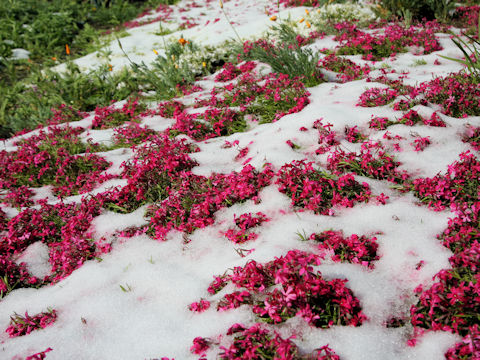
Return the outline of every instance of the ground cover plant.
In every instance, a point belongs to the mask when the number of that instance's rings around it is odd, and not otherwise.
[[[341,43],[336,53],[342,55],[352,55],[361,54],[363,58],[370,60],[380,60],[404,51],[406,46],[415,46],[419,48],[419,54],[428,54],[434,51],[442,49],[434,34],[440,27],[435,23],[426,23],[419,29],[412,27],[406,29],[399,25],[390,25],[383,28],[381,33],[372,34],[357,30],[355,24],[344,23],[336,25],[337,30],[341,34],[336,36],[336,40]]]
[[[33,316],[28,315],[27,313],[23,316],[16,314],[13,316],[11,318],[10,326],[6,330],[10,337],[13,337],[26,335],[33,331],[33,330],[45,328],[51,324],[55,321],[57,316],[55,310],[49,310],[49,311],[40,313]]]
[[[373,143],[368,141],[361,144],[361,148],[360,153],[351,152],[347,153],[340,149],[332,153],[328,160],[328,167],[333,173],[338,174],[346,172],[354,172],[360,175],[393,182],[401,183],[409,177],[408,172],[396,170],[400,163],[387,153],[381,142]]]
[[[0,5],[7,21],[0,25],[0,61],[2,73],[0,175],[0,294],[1,358],[30,359],[100,358],[197,359],[445,359],[480,359],[479,326],[479,146],[477,53],[478,4],[443,1],[411,2],[411,8],[403,1],[283,1],[261,4],[242,0],[133,3],[124,1],[42,2],[33,10],[31,1],[9,0],[11,7]],[[4,36],[7,28],[13,31],[11,40]],[[47,30],[46,13],[53,20]],[[144,5],[156,5],[142,12]]]
[[[337,178],[330,174],[316,170],[311,163],[299,162],[284,165],[279,172],[279,177],[277,181],[279,185],[279,191],[288,195],[292,200],[292,205],[310,210],[322,214],[334,214],[332,207],[336,206],[347,207],[352,207],[357,202],[368,201],[371,194],[368,184],[359,184],[351,174],[345,175]]]
[[[284,257],[280,257],[266,264],[260,264],[254,261],[248,262],[243,268],[239,267],[234,268],[232,275],[216,276],[214,281],[208,288],[209,294],[215,294],[230,282],[239,290],[224,295],[217,305],[217,311],[223,311],[236,308],[244,304],[252,305],[252,310],[259,319],[269,323],[281,323],[293,316],[300,316],[312,326],[326,328],[335,325],[344,325],[359,326],[365,318],[361,311],[359,303],[350,290],[345,285],[345,281],[338,279],[327,281],[323,279],[320,273],[313,271],[312,265],[319,265],[321,259],[314,254],[303,253],[298,251],[290,251]],[[281,291],[277,288],[270,290],[274,284],[281,285]]]
[[[28,186],[39,187],[45,185],[54,185],[54,191],[61,196],[70,195],[74,193],[92,190],[96,182],[108,180],[111,176],[106,174],[100,175],[102,171],[108,168],[109,163],[99,156],[90,152],[100,149],[96,144],[84,144],[77,136],[83,129],[66,127],[68,128],[50,128],[48,133],[40,132],[40,134],[19,142],[17,151],[13,152],[2,151],[0,156],[2,164],[1,185],[3,189],[12,189],[17,187]]]

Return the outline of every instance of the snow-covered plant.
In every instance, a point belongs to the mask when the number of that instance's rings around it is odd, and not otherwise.
[[[348,174],[338,177],[315,168],[312,163],[308,163],[304,161],[295,161],[283,166],[278,173],[278,177],[279,191],[286,194],[291,197],[293,206],[310,210],[323,215],[334,215],[332,207],[336,206],[345,207],[353,207],[356,202],[368,202],[371,193],[368,184],[356,182],[352,174]]]
[[[376,16],[369,6],[365,6],[365,4],[347,2],[343,4],[339,4],[331,3],[319,8],[317,12],[312,12],[311,19],[311,23],[315,26],[320,26],[320,27],[328,22],[334,23],[345,22],[358,22],[358,26],[364,26],[375,20]]]
[[[230,62],[235,62],[236,58],[236,52],[235,54],[236,44],[230,41],[226,41],[215,46],[208,45],[204,46],[200,46],[200,45],[193,49],[188,49],[178,57],[178,65],[181,67],[187,67],[191,69],[191,71],[197,74],[205,74],[214,72],[225,63]]]

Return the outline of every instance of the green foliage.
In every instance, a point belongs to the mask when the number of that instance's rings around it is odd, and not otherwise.
[[[184,86],[192,84],[198,74],[187,64],[179,63],[179,58],[185,53],[197,50],[197,46],[190,42],[182,44],[179,42],[172,42],[165,47],[165,56],[158,55],[156,59],[149,68],[144,62],[140,64],[135,63],[129,59],[133,72],[138,82],[142,84],[142,90],[155,91],[155,99],[169,99],[179,94],[178,86]],[[118,41],[120,48],[124,51],[120,41]],[[128,59],[128,54],[125,54]]]
[[[412,67],[413,66],[418,66],[427,65],[427,61],[422,58],[423,59],[418,59],[414,60]]]
[[[461,50],[465,57],[465,59],[458,59],[439,55],[446,59],[458,62],[466,66],[469,73],[473,76],[477,83],[480,82],[480,41],[479,39],[469,35],[465,35],[469,41],[466,41],[457,35],[454,36],[456,37],[452,40],[459,49]],[[480,15],[479,17],[478,27],[477,34],[480,34]]]
[[[315,86],[323,82],[323,76],[318,65],[319,55],[312,50],[299,46],[296,40],[296,34],[292,27],[287,23],[283,23],[273,29],[280,40],[276,43],[272,42],[255,42],[249,50],[244,56],[244,60],[256,60],[271,65],[273,72],[287,74],[291,78],[300,77],[302,81],[307,87]]]
[[[85,0],[81,1],[69,0],[5,0],[0,2],[0,40],[7,39],[12,42],[12,48],[23,48],[31,52],[31,60],[41,62],[54,57],[64,60],[67,56],[65,49],[65,44],[69,44],[72,55],[83,55],[89,50],[84,47],[86,43],[100,35],[100,30],[118,26],[138,15],[145,7],[164,2],[164,0],[153,0],[141,6],[130,0],[91,1]]]
[[[381,0],[381,6],[389,12],[390,16],[398,16],[402,18],[418,19],[422,19],[423,17],[432,18],[432,12],[430,7],[425,0]]]
[[[127,283],[126,282],[125,286],[121,285],[121,284],[119,285],[120,289],[124,292],[131,292],[133,290],[132,286]]]
[[[423,18],[430,19],[434,17],[441,22],[446,22],[450,20],[451,16],[455,9],[456,5],[456,1],[452,0],[428,0],[424,1],[420,0],[382,0],[381,3],[382,7],[388,11],[390,15],[401,17],[409,23],[412,19],[419,20]]]
[[[350,1],[334,2],[328,1],[328,3],[317,11],[310,13],[306,18],[313,26],[318,31],[328,34],[335,34],[336,32],[334,25],[341,22],[355,22],[358,27],[367,27],[371,22],[375,20],[375,17],[368,7],[363,4],[358,4],[355,2]],[[342,7],[337,5],[341,3],[345,4]]]
[[[75,64],[69,63],[66,72],[60,73],[49,70],[40,71],[37,67],[31,76],[26,80],[15,84],[11,87],[5,89],[5,94],[0,100],[0,125],[15,132],[26,128],[30,129],[37,125],[45,122],[52,115],[51,108],[62,104],[66,104],[83,111],[92,111],[98,106],[106,106],[113,100],[120,101],[139,91],[137,79],[126,69],[116,73],[110,72],[107,67],[101,67],[87,74],[81,72]]]
[[[272,97],[267,98],[263,96],[257,97],[255,103],[249,106],[249,112],[256,115],[260,119],[259,123],[261,124],[274,122],[278,113],[287,113],[290,109],[296,105],[296,100],[297,96],[301,95],[297,90],[293,89],[287,89],[283,91],[284,98],[276,102]]]
[[[436,19],[440,21],[445,22],[449,20],[450,16],[450,12],[454,12],[455,8],[456,1],[452,0],[427,0],[426,2],[430,8],[434,13]]]
[[[214,49],[199,47],[189,42],[182,46],[178,41],[166,44],[165,56],[160,56],[148,67],[144,64],[136,64],[132,62],[132,68],[111,72],[107,64],[87,73],[82,72],[78,66],[71,62],[67,63],[67,69],[62,73],[47,69],[25,60],[14,63],[9,61],[0,62],[0,71],[3,63],[4,72],[0,72],[0,89],[4,96],[0,98],[0,138],[9,137],[12,133],[25,129],[31,129],[43,123],[53,115],[51,109],[65,103],[77,110],[92,111],[98,106],[107,106],[113,101],[123,100],[139,92],[155,91],[155,99],[167,99],[180,94],[181,88],[192,84],[197,76],[213,72],[233,55],[232,47],[228,45]],[[22,81],[17,80],[25,77]]]
[[[109,28],[118,26],[136,16],[148,7],[152,8],[161,3],[172,4],[176,0],[54,0],[0,0],[0,69],[0,93],[4,96],[0,97],[0,138],[4,138],[19,130],[32,128],[36,125],[44,122],[52,115],[50,108],[66,104],[85,111],[93,110],[97,105],[102,106],[109,104],[111,100],[121,100],[138,91],[138,79],[125,69],[113,75],[106,66],[88,74],[82,74],[76,66],[69,64],[68,70],[61,74],[42,67],[51,66],[60,61],[69,60],[100,49],[111,36],[103,36],[102,32]],[[13,48],[22,48],[30,52],[29,59],[11,59]],[[68,43],[70,55],[65,51]]]

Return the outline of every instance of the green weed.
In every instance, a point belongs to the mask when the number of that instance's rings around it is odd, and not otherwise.
[[[275,42],[258,42],[252,43],[244,57],[245,60],[258,60],[271,66],[274,72],[278,73],[287,74],[291,78],[299,77],[307,87],[315,86],[324,82],[323,76],[318,66],[319,56],[312,50],[299,46],[296,40],[296,34],[292,27],[287,23],[283,23],[273,29],[281,41]]]

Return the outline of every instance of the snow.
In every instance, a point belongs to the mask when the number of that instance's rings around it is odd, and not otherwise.
[[[206,290],[215,275],[253,259],[260,262],[269,261],[293,248],[310,250],[312,245],[298,241],[297,232],[309,234],[330,229],[344,230],[345,234],[377,234],[380,257],[372,271],[359,265],[335,263],[328,257],[318,268],[326,278],[346,278],[348,285],[359,299],[369,320],[360,327],[335,326],[328,330],[311,328],[302,319],[294,318],[275,328],[282,334],[293,328],[299,335],[295,342],[308,352],[328,343],[344,360],[383,359],[443,359],[444,352],[458,340],[457,336],[441,332],[431,332],[423,336],[416,347],[406,346],[410,328],[387,329],[382,325],[389,317],[406,315],[414,301],[413,289],[422,284],[431,284],[433,275],[442,269],[449,268],[450,251],[443,247],[435,236],[447,227],[449,211],[435,212],[417,204],[417,199],[410,195],[401,195],[379,181],[358,177],[370,184],[375,195],[383,192],[391,197],[386,205],[360,204],[351,209],[338,209],[335,216],[322,216],[307,212],[293,212],[288,198],[271,185],[260,192],[261,203],[245,202],[216,212],[216,224],[188,235],[187,244],[182,233],[171,231],[166,242],[158,242],[144,235],[122,240],[113,238],[114,232],[144,223],[144,206],[126,216],[106,211],[93,220],[92,228],[96,239],[105,236],[113,245],[112,252],[103,256],[102,261],[90,260],[60,283],[38,289],[17,289],[0,302],[0,329],[6,329],[14,312],[35,314],[51,307],[58,311],[58,319],[53,325],[25,336],[10,339],[5,332],[0,332],[0,358],[18,359],[50,347],[54,350],[46,355],[48,360],[67,359],[151,359],[165,356],[177,359],[197,359],[189,351],[193,338],[199,336],[215,338],[234,323],[254,324],[255,318],[246,306],[221,313],[212,308],[199,315],[188,310],[188,305],[208,295]],[[341,132],[347,124],[369,132],[367,124],[372,115],[394,118],[400,115],[389,106],[365,108],[354,106],[364,89],[385,86],[360,80],[344,84],[326,83],[309,89],[311,103],[301,112],[285,116],[275,123],[252,126],[248,131],[199,143],[200,151],[191,155],[199,164],[192,172],[207,176],[214,172],[228,173],[242,169],[242,163],[234,160],[240,148],[249,147],[250,164],[259,169],[268,161],[277,169],[292,160],[309,159],[325,166],[326,156],[315,156],[318,137],[315,130],[299,131],[302,125],[310,129],[317,118],[333,125],[332,129]],[[431,176],[444,171],[467,147],[461,140],[465,122],[442,115],[447,124],[446,128],[394,126],[387,128],[391,134],[404,137],[400,144],[404,150],[396,154],[404,167],[417,176]],[[165,40],[182,36],[204,44],[215,45],[235,36],[217,4],[210,3],[199,8],[185,6],[190,2],[183,0],[176,6],[172,21],[164,26],[172,29],[182,14],[193,18],[201,25],[164,36]],[[447,35],[441,35],[444,50],[428,55],[399,54],[382,62],[398,70],[408,69],[407,82],[413,84],[460,70],[460,64],[443,59],[438,67],[432,63],[442,55],[456,58],[461,55]],[[225,3],[224,8],[242,39],[259,37],[272,23],[265,14],[266,1],[233,0]],[[272,219],[257,229],[259,237],[255,242],[243,244],[243,248],[256,250],[243,259],[238,255],[234,244],[227,242],[221,233],[233,225],[233,215],[259,211],[266,213]],[[160,24],[155,23],[128,30],[129,36],[120,39],[124,50],[134,62],[150,63],[155,57],[153,49],[161,51],[162,37],[154,34]],[[19,257],[36,276],[49,274],[45,244],[34,243]],[[120,165],[134,154],[130,149],[118,149],[100,154],[113,163],[110,173],[121,173]],[[129,63],[115,39],[109,46],[113,68],[119,69]],[[412,131],[431,138],[433,143],[424,152],[414,152],[409,143],[413,141]],[[157,131],[165,130],[173,122],[159,117],[145,117],[141,123]],[[90,130],[85,137],[108,145],[113,130]],[[98,65],[97,53],[75,60],[83,69],[92,69]],[[282,10],[280,17],[298,19],[304,12],[304,8]],[[311,46],[317,49],[336,45],[330,36]],[[124,185],[125,181],[112,180],[101,185],[94,193],[113,186]],[[38,197],[52,196],[49,187],[35,190]],[[286,143],[290,139],[300,146],[300,150],[292,150]],[[224,148],[225,141],[237,141],[239,145],[231,148]],[[353,151],[356,145],[342,141],[343,148]],[[429,115],[432,109],[418,106],[419,113]],[[414,67],[415,59],[424,59],[428,64]],[[478,126],[480,119],[471,117],[467,121]],[[9,151],[16,149],[10,140],[5,145]],[[87,126],[91,117],[74,126]],[[417,270],[416,266],[421,260],[426,264]],[[66,200],[79,201],[81,195]],[[7,211],[10,216],[15,214],[14,208]],[[380,139],[385,132],[379,132],[375,135]]]
[[[28,270],[31,274],[40,278],[49,275],[51,271],[51,267],[48,261],[49,259],[49,255],[48,246],[40,241],[37,241],[26,248],[26,250],[17,258],[16,263],[18,264],[22,263],[22,262],[26,264]]]
[[[12,55],[10,58],[10,60],[16,60],[25,59],[29,59],[30,52],[28,50],[21,48],[15,48],[13,49],[12,50]]]

